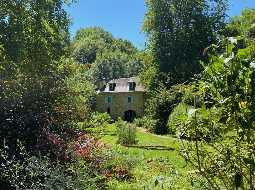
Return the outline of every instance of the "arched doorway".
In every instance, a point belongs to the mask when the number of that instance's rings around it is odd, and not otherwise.
[[[111,108],[109,106],[107,109],[107,112],[110,116],[111,112]]]
[[[131,110],[127,110],[129,111],[124,112],[124,120],[129,122],[133,122],[136,116],[136,115],[135,111]]]

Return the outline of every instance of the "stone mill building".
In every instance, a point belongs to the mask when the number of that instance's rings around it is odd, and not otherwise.
[[[125,120],[130,122],[134,120],[134,118],[143,116],[144,112],[145,93],[145,89],[140,83],[138,77],[132,77],[130,78],[124,78],[116,79],[112,80],[105,85],[97,92],[96,103],[96,110],[99,112],[106,112],[110,114],[113,119],[120,117]]]

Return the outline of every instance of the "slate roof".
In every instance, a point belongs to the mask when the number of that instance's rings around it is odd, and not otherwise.
[[[108,82],[103,89],[99,90],[98,93],[104,93],[102,92],[109,93],[114,93],[131,92],[144,92],[146,91],[144,87],[140,82],[139,78],[137,77],[133,77],[129,78],[124,78],[114,79]],[[131,82],[135,82],[136,84],[135,90],[134,91],[130,91],[129,88],[129,83]],[[109,85],[115,83],[116,85],[114,92],[109,90]]]

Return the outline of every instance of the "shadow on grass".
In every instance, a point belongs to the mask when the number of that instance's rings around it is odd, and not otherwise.
[[[150,150],[163,150],[170,151],[168,150],[172,151],[176,150],[175,148],[164,146],[149,146],[135,145],[126,145],[126,147],[133,148],[143,149]]]
[[[104,132],[102,133],[101,134],[101,135],[106,136],[117,136],[117,134],[112,132]]]

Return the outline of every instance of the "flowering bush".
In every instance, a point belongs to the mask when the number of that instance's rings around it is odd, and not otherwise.
[[[31,156],[25,151],[24,147],[19,144],[18,143],[15,156],[12,155],[12,150],[5,146],[4,148],[0,149],[0,174],[0,189],[18,189],[25,190],[29,189],[34,190],[40,190],[53,189],[60,190],[83,189],[88,189],[92,187],[95,187],[90,189],[97,189],[95,185],[90,183],[89,182],[92,177],[91,175],[87,175],[79,176],[79,169],[72,173],[68,172],[68,168],[67,165],[63,165],[58,162],[54,162],[50,161],[47,157],[41,156]],[[87,185],[82,183],[83,180],[87,181]],[[76,163],[72,163],[72,165],[76,165]]]

